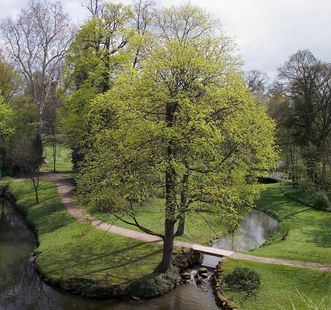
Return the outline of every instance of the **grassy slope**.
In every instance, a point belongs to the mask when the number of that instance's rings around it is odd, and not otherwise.
[[[40,253],[37,260],[39,267],[50,277],[56,279],[83,278],[106,281],[110,284],[124,284],[134,279],[140,278],[149,274],[154,270],[161,257],[161,247],[122,237],[111,234],[107,234],[89,226],[78,222],[68,214],[60,201],[55,184],[48,182],[41,182],[40,195],[40,203],[35,205],[33,189],[30,182],[11,182],[11,189],[17,199],[18,204],[27,214],[27,220],[37,228],[39,237],[40,245],[38,249]]]
[[[175,239],[190,242],[197,242],[205,244],[209,244],[215,237],[219,237],[225,233],[224,226],[220,220],[205,213],[192,213],[194,212],[186,214],[186,221],[188,224],[185,228],[185,232],[184,236]],[[164,222],[164,199],[154,198],[147,203],[144,207],[137,211],[136,216],[139,222],[142,225],[157,232],[163,232]],[[114,217],[110,215],[96,214],[96,217],[106,222],[139,231],[137,227],[124,223],[119,220],[116,221]],[[128,216],[127,220],[131,220]]]
[[[266,247],[253,251],[255,255],[275,257],[292,259],[315,262],[327,263],[331,263],[331,213],[317,210],[303,205],[283,195],[278,184],[266,185],[266,189],[262,193],[261,197],[256,204],[260,209],[271,210],[279,215],[281,219],[289,221],[291,226],[289,235],[285,241],[277,241]]]
[[[326,273],[303,269],[285,267],[283,266],[270,265],[247,262],[227,261],[225,264],[225,269],[227,273],[231,271],[236,267],[248,267],[253,269],[259,273],[261,277],[262,288],[256,298],[251,297],[241,305],[240,309],[247,310],[262,310],[287,309],[285,310],[294,309],[300,310],[307,309],[317,309],[322,310],[331,309],[331,273]],[[315,304],[319,304],[324,300],[323,305],[319,308],[308,308],[301,297],[299,296],[299,292],[309,298]],[[226,295],[228,299],[239,306],[242,298],[238,293],[227,292]],[[292,307],[291,301],[292,301],[296,308]]]

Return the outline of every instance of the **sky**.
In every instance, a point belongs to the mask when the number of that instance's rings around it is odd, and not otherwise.
[[[240,54],[244,62],[244,70],[250,70],[255,69],[266,73],[272,78],[276,76],[278,67],[282,65],[290,56],[300,49],[310,49],[316,57],[324,61],[331,62],[331,21],[330,17],[331,5],[331,0],[191,0],[190,3],[206,9],[218,19],[224,31],[237,43]],[[83,0],[62,0],[66,10],[77,24],[81,23],[87,18],[87,10],[81,6]],[[26,4],[28,0],[0,0],[0,18],[17,15],[22,7]],[[170,0],[153,0],[158,7],[184,4],[186,1]],[[124,3],[129,3],[129,0],[123,0]],[[112,2],[120,2],[116,0]]]

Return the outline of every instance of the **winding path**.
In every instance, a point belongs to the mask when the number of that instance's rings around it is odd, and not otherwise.
[[[75,199],[73,193],[73,186],[70,180],[52,172],[43,172],[40,179],[53,182],[57,185],[58,192],[62,202],[70,214],[79,221],[84,221],[88,220],[91,226],[103,231],[116,234],[122,236],[152,243],[161,243],[163,242],[161,238],[144,233],[112,225],[96,219],[78,207],[78,203]],[[190,248],[201,253],[221,257],[225,257],[237,260],[243,260],[261,263],[278,265],[324,271],[331,272],[331,264],[324,264],[299,261],[275,258],[263,257],[246,254],[220,249],[179,241],[175,241],[175,246],[178,247]]]

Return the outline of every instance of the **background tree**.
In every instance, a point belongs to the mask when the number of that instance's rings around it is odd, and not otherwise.
[[[164,271],[170,267],[174,238],[182,233],[186,212],[192,211],[197,204],[205,209],[210,208],[220,217],[236,222],[239,216],[249,209],[258,194],[256,177],[270,168],[275,156],[273,145],[273,124],[261,106],[257,104],[247,91],[235,66],[237,59],[233,57],[231,40],[222,35],[214,36],[213,21],[207,13],[189,5],[163,10],[157,16],[157,33],[161,38],[149,57],[143,61],[137,69],[126,72],[114,81],[113,89],[93,100],[89,117],[90,130],[89,135],[94,142],[88,149],[78,180],[78,193],[83,204],[95,209],[112,213],[119,219],[136,226],[145,232],[159,236],[164,240],[163,255],[159,270]],[[164,208],[164,233],[154,232],[137,221],[134,210],[161,191],[165,197]],[[131,220],[124,219],[123,215],[130,216]]]
[[[37,203],[39,202],[38,190],[39,188],[39,168],[41,164],[42,152],[41,141],[37,140],[41,137],[37,134],[39,131],[39,110],[35,103],[29,97],[22,96],[15,98],[11,105],[14,113],[13,121],[15,126],[15,132],[11,139],[12,141],[9,145],[8,158],[12,171],[15,175],[26,176],[30,178],[33,184]]]
[[[15,19],[9,18],[3,19],[0,28],[4,42],[4,50],[5,54],[12,64],[22,76],[24,81],[25,93],[38,105],[40,129],[38,133],[39,137],[34,140],[41,142],[41,136],[43,132],[43,124],[45,116],[45,109],[51,95],[54,85],[59,85],[61,74],[64,64],[64,58],[74,33],[67,14],[63,10],[61,2],[51,2],[47,0],[30,0],[27,5]]]
[[[15,130],[13,119],[13,110],[9,103],[5,101],[5,100],[1,95],[0,98],[0,142],[1,140],[0,147],[0,179],[2,176],[2,170],[4,169],[6,156],[10,142]]]
[[[9,101],[18,89],[19,85],[19,76],[17,72],[15,72],[14,68],[2,58],[0,53],[0,96],[4,98],[4,100]]]
[[[75,165],[83,159],[84,150],[88,144],[86,134],[89,130],[87,119],[89,104],[95,96],[108,90],[112,87],[114,78],[124,70],[137,66],[140,60],[146,53],[148,38],[148,31],[152,21],[152,6],[151,2],[138,1],[133,3],[131,7],[119,4],[104,3],[100,1],[89,1],[86,5],[93,16],[80,29],[70,47],[67,59],[68,68],[67,73],[67,81],[72,93],[65,101],[62,110],[62,126],[68,135],[73,152],[73,161]]]
[[[301,156],[304,161],[308,178],[314,185],[325,190],[329,187],[329,181],[326,179],[330,169],[328,156],[330,144],[331,124],[331,65],[317,60],[311,52],[307,50],[302,50],[291,56],[289,60],[280,68],[279,81],[282,90],[289,100],[288,104],[291,111],[292,118],[289,126],[293,134],[293,143],[299,147]]]

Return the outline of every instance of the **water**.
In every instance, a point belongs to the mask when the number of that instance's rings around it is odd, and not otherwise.
[[[263,244],[276,230],[278,225],[278,221],[273,218],[265,213],[254,208],[251,213],[245,216],[240,225],[239,229],[235,232],[234,236],[230,236],[222,239],[217,240],[212,247],[228,250],[235,251],[244,251],[251,250],[257,248]],[[203,265],[210,267],[214,267],[218,264],[219,258],[207,255],[204,258]]]
[[[33,266],[28,262],[30,254],[34,248],[35,242],[34,237],[30,230],[26,227],[24,220],[6,201],[0,199],[0,310],[71,310],[75,309],[84,310],[102,310],[106,309],[123,310],[121,309],[130,310],[144,309],[153,310],[198,310],[202,309],[207,310],[212,310],[217,309],[211,289],[204,290],[193,285],[182,285],[164,296],[148,300],[136,301],[116,301],[106,300],[104,301],[87,299],[65,293],[52,288],[40,280],[35,271]]]

